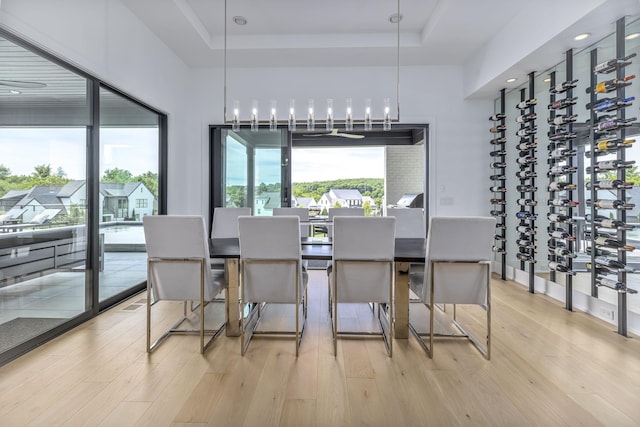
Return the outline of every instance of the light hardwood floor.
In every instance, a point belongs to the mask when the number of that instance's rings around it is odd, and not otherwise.
[[[220,337],[203,357],[199,354],[197,336],[172,336],[149,357],[145,352],[145,310],[139,295],[61,337],[0,368],[0,426],[36,425],[174,426],[263,426],[280,425],[303,426],[433,426],[464,425],[481,426],[640,425],[640,345],[637,338],[624,338],[613,332],[614,327],[580,312],[568,313],[559,303],[541,295],[531,295],[520,285],[493,279],[493,338],[492,359],[488,362],[465,340],[436,341],[434,360],[429,360],[414,338],[394,341],[394,356],[388,359],[381,338],[362,340],[340,339],[337,357],[333,357],[327,308],[326,275],[323,271],[311,271],[308,322],[299,357],[295,358],[293,339],[253,339],[245,358],[240,356],[239,338]],[[351,327],[371,314],[366,307],[347,308],[341,315],[341,326]],[[156,307],[156,325],[166,325],[181,306],[171,303]],[[124,310],[133,303],[139,303],[137,310]]]

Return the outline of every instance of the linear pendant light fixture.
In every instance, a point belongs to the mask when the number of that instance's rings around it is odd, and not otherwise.
[[[229,121],[227,114],[227,56],[228,50],[227,41],[228,37],[227,24],[227,0],[224,0],[224,50],[223,65],[224,69],[223,76],[224,82],[223,95],[224,101],[223,112],[225,124],[231,124],[232,130],[237,131],[241,129],[241,125],[248,124],[252,131],[258,131],[261,125],[277,132],[278,124],[287,125],[288,130],[295,131],[299,126],[296,117],[296,106],[294,98],[290,100],[287,120],[277,121],[277,103],[275,99],[270,100],[270,106],[267,120],[261,122],[259,116],[259,101],[254,99],[250,109],[246,108],[248,120],[242,120],[240,101],[234,100],[232,115]],[[372,107],[370,98],[365,99],[365,106],[362,124],[364,131],[371,131],[376,123],[380,124],[385,131],[390,130],[392,122],[399,122],[400,118],[399,86],[400,78],[400,22],[402,18],[400,11],[400,0],[396,0],[397,11],[389,17],[389,22],[396,26],[396,88],[396,108],[397,118],[393,119],[391,115],[391,103],[389,98],[384,98],[383,113],[382,118],[375,120],[372,115]],[[344,118],[336,119],[333,99],[326,99],[326,111],[324,123],[326,131],[334,131],[334,125],[342,125],[346,131],[352,131],[355,123],[352,105],[353,101],[351,97],[345,100]],[[302,120],[306,119],[306,131],[315,131],[317,114],[314,104],[314,99],[309,99],[306,114],[301,116]],[[242,18],[243,26],[247,23],[246,18],[235,16],[233,21],[237,23],[238,18]]]

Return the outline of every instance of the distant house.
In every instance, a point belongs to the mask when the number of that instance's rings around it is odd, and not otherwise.
[[[319,214],[322,208],[316,203],[315,199],[311,198],[305,198],[303,197],[297,198],[294,196],[292,196],[292,206],[299,208],[305,208],[309,210],[309,216],[313,217]]]
[[[280,207],[281,205],[281,197],[280,192],[263,192],[255,197],[255,205],[253,210],[255,215],[260,216],[270,216],[273,212],[273,208]]]
[[[318,203],[321,209],[328,209],[338,204],[342,207],[351,208],[358,208],[362,207],[363,201],[363,197],[359,191],[354,189],[330,189],[330,191],[324,194],[320,199]]]
[[[154,214],[155,197],[147,187],[141,182],[129,182],[127,183],[100,183],[100,217],[102,221],[131,219],[135,220],[139,220],[146,215],[150,215]]]
[[[5,218],[3,221],[11,220],[26,223],[42,223],[51,219],[59,214],[67,214],[66,209],[56,194],[63,188],[60,186],[33,186],[7,213],[11,218]]]

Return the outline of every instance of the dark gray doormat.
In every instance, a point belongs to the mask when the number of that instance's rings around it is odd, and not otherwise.
[[[20,317],[1,324],[0,325],[0,353],[4,352],[14,347],[55,327],[68,320],[63,318],[24,318]]]

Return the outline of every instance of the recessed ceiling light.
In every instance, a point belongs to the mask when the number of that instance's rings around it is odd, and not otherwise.
[[[9,92],[12,94],[20,94],[23,92],[14,89],[10,89]]]
[[[583,34],[576,35],[574,38],[574,40],[579,41],[584,40],[590,36],[592,34],[588,33],[581,33]]]
[[[631,40],[634,39],[638,37],[640,37],[640,33],[633,33],[628,35],[624,38],[627,40]]]
[[[245,17],[241,16],[234,16],[233,18],[233,22],[238,25],[242,25],[240,26],[246,25],[248,21],[247,20]]]
[[[518,78],[510,78],[506,79],[507,84],[508,83],[512,83],[518,80],[516,79]]]
[[[403,15],[401,14],[395,13],[391,15],[390,14],[389,21],[391,23],[396,24],[400,22],[403,18]]]

